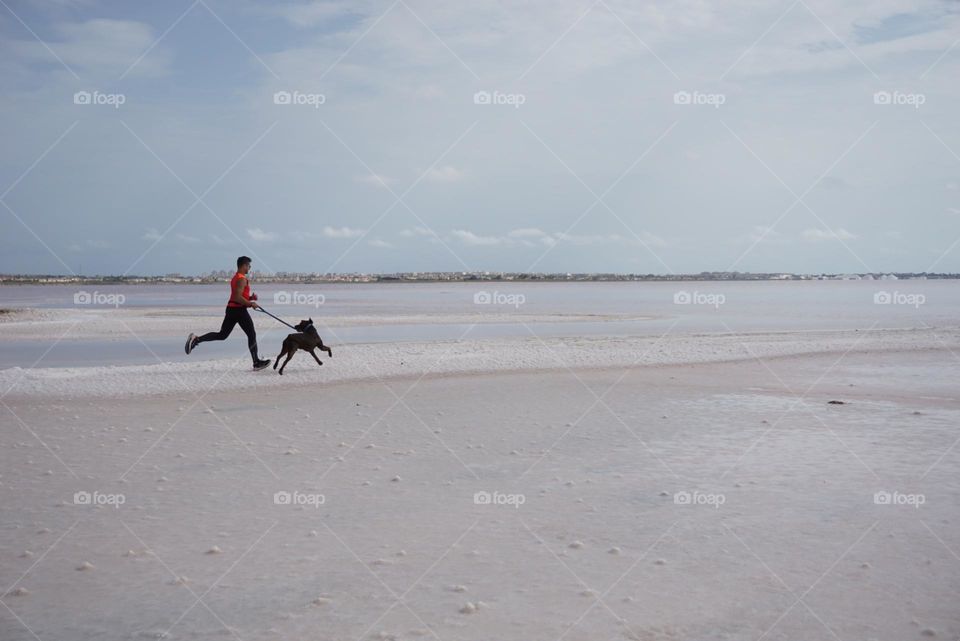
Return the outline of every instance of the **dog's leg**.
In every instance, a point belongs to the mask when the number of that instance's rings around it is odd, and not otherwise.
[[[287,355],[286,359],[282,365],[279,370],[279,374],[282,375],[284,369],[289,362],[292,358],[296,350],[292,350],[287,353]]]
[[[320,341],[319,348],[327,352],[328,356],[332,358],[332,350],[329,346],[324,345],[322,341]]]
[[[322,362],[318,357],[315,352],[315,348],[311,348],[309,351],[310,353],[314,358],[318,364],[322,366]]]

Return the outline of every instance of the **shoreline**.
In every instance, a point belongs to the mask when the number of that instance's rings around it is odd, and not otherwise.
[[[398,343],[362,343],[334,350],[334,359],[324,358],[324,367],[318,367],[306,353],[300,353],[290,362],[283,377],[271,369],[260,372],[249,371],[246,354],[233,358],[198,361],[159,361],[149,365],[31,368],[12,367],[0,371],[0,385],[11,399],[151,397],[182,393],[208,393],[233,389],[279,389],[291,387],[327,386],[368,381],[572,370],[593,371],[646,368],[675,365],[695,365],[835,354],[960,351],[960,327],[944,328],[841,330],[806,332],[773,332],[729,334],[666,334],[660,337],[605,337],[498,339]]]

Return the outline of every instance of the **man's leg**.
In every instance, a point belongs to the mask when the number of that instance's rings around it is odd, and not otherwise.
[[[237,322],[245,333],[248,339],[248,347],[255,367],[259,360],[256,333],[253,321],[250,316],[247,308],[240,308],[241,312],[238,316]]]
[[[237,308],[227,307],[224,318],[219,332],[210,332],[197,338],[197,343],[212,341],[218,341],[225,340],[231,333],[234,327],[238,322],[238,318],[235,310],[239,309],[245,311],[245,308]]]

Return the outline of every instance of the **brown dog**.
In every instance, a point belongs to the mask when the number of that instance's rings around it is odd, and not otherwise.
[[[276,370],[282,356],[286,355],[286,359],[279,370],[281,376],[284,368],[298,350],[303,350],[308,352],[312,355],[319,365],[323,364],[315,353],[315,349],[325,350],[332,359],[332,351],[329,347],[325,346],[316,329],[311,319],[303,320],[295,326],[299,333],[289,334],[283,341],[281,351],[272,367]]]

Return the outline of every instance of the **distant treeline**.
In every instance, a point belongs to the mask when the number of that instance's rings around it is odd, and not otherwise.
[[[781,273],[703,272],[696,274],[633,274],[599,273],[566,274],[490,272],[422,272],[375,274],[331,274],[289,273],[269,274],[253,272],[253,279],[260,283],[305,284],[318,283],[391,283],[414,282],[474,282],[478,281],[501,282],[563,282],[726,281],[849,280],[920,280],[960,279],[960,274],[956,273],[901,272],[869,274],[803,274]],[[217,272],[193,277],[170,273],[164,276],[56,275],[0,275],[0,284],[198,284],[222,282],[230,279],[230,274]]]

